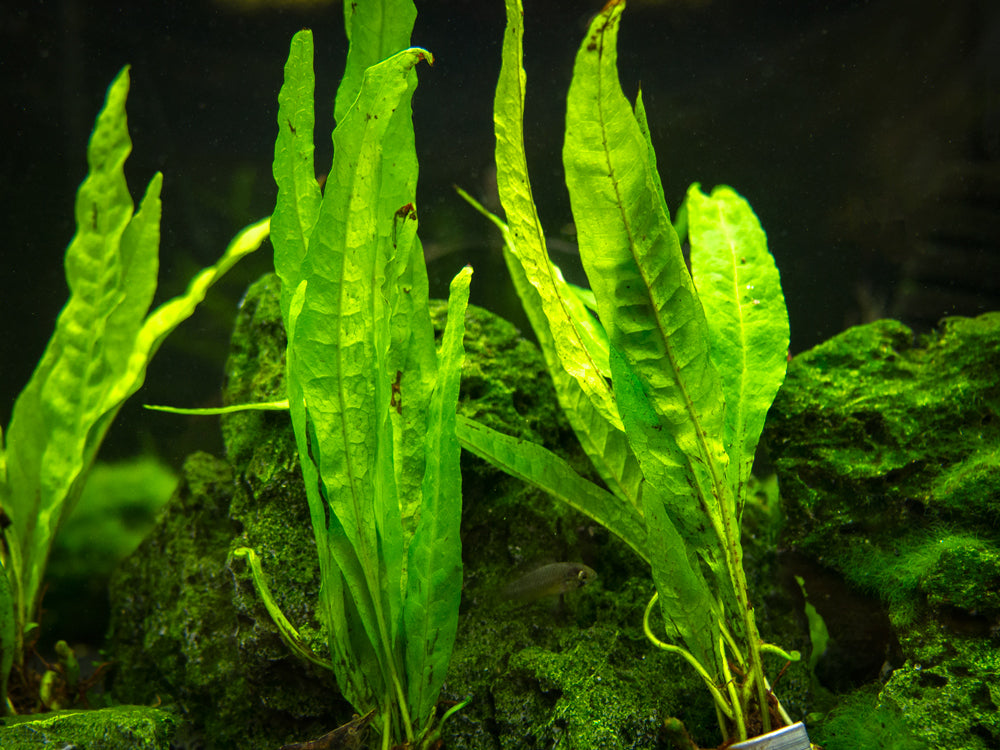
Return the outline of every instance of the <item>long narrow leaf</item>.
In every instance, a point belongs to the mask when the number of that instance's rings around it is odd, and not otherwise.
[[[612,378],[626,431],[647,481],[656,486],[672,522],[713,571],[718,593],[733,603],[733,563],[740,561],[728,542],[736,508],[726,472],[728,457],[723,445],[724,403],[720,380],[706,346],[708,327],[666,209],[650,148],[640,123],[621,91],[617,70],[617,34],[624,3],[611,3],[596,17],[578,53],[568,99],[564,161],[583,262],[610,342]],[[672,590],[674,569],[665,556],[652,555],[654,579],[661,593]],[[647,492],[644,511],[648,519],[651,509]],[[660,598],[665,615],[668,599]],[[703,638],[698,651],[707,652]]]
[[[279,92],[278,135],[276,140],[273,174],[279,189],[271,223],[272,244],[282,249],[275,253],[275,270],[281,281],[281,308],[286,327],[289,323],[289,307],[291,298],[303,277],[302,263],[317,219],[322,198],[314,167],[314,107],[313,40],[311,30],[302,30],[294,35],[284,70],[284,82]]]
[[[114,417],[125,400],[142,385],[148,363],[168,334],[192,313],[211,285],[241,257],[257,248],[269,234],[266,219],[240,232],[217,264],[196,276],[184,294],[167,302],[146,316],[155,291],[158,262],[161,175],[154,175],[135,214],[122,168],[131,148],[124,109],[129,83],[127,67],[112,83],[88,147],[88,174],[78,191],[76,205],[77,231],[66,252],[65,267],[71,294],[58,319],[55,331],[31,379],[17,399],[7,436],[5,481],[0,484],[0,504],[12,523],[6,531],[7,573],[13,591],[18,629],[16,651],[20,652],[23,629],[36,607],[46,560],[54,535],[78,500],[87,472]]]
[[[78,190],[76,205],[77,231],[66,253],[65,264],[71,295],[58,320],[56,330],[29,383],[17,399],[7,435],[7,488],[4,507],[13,524],[6,532],[10,557],[9,572],[21,625],[34,604],[42,567],[64,509],[72,505],[71,491],[89,464],[88,434],[107,412],[106,395],[109,385],[129,356],[130,348],[108,351],[104,346],[108,322],[125,297],[125,266],[121,250],[122,237],[132,217],[133,206],[122,168],[131,148],[124,111],[129,82],[127,68],[112,83],[88,147],[88,175]],[[160,175],[149,186],[146,217],[155,217],[158,227]],[[147,279],[137,285],[148,308]],[[135,263],[135,268],[149,273],[149,264]],[[155,260],[151,270],[155,287]],[[137,322],[141,323],[144,307]]]
[[[460,189],[460,194],[472,205],[498,227],[504,238],[504,256],[515,288],[538,340],[561,407],[585,452],[592,462],[599,475],[613,494],[628,504],[641,517],[643,511],[639,495],[639,485],[642,478],[641,471],[620,424],[608,421],[603,412],[596,408],[577,379],[571,376],[562,365],[555,343],[555,338],[541,301],[540,293],[528,280],[513,244],[513,238],[507,225]],[[596,331],[598,326],[583,303],[564,280],[558,267],[552,264],[553,276],[557,294],[565,301],[565,310],[578,322],[575,330],[581,334],[581,340],[601,375],[610,376],[607,337],[603,329]],[[600,507],[586,513],[592,517],[604,514]]]
[[[620,430],[621,424],[612,395],[598,363],[594,361],[582,340],[572,315],[566,307],[568,297],[560,294],[560,278],[548,257],[542,228],[532,196],[524,147],[523,126],[526,76],[522,65],[523,13],[520,0],[506,0],[507,23],[503,45],[503,61],[495,97],[494,110],[496,143],[497,184],[512,239],[511,246],[528,281],[538,292],[538,300],[553,335],[553,343],[562,367],[578,382],[580,388],[604,420]]]
[[[358,96],[365,73],[370,67],[410,46],[411,35],[417,12],[412,0],[366,0],[362,2],[345,2],[345,27],[350,44],[344,72],[336,94],[334,115],[338,125]]]
[[[624,541],[642,558],[648,559],[646,529],[641,514],[630,505],[623,503],[613,495],[582,477],[564,460],[541,446],[505,435],[473,420],[460,416],[457,423],[459,440],[464,448],[499,467],[512,476],[519,478],[545,491],[599,523]]]
[[[463,341],[472,268],[467,266],[451,283],[447,321],[442,341],[438,377],[428,415],[425,440],[426,470],[423,482],[419,521],[409,546],[404,614],[406,663],[409,704],[419,727],[433,714],[450,658],[457,629],[462,586],[460,527],[462,505],[460,461],[461,449],[456,434],[456,413],[464,354]]]
[[[738,497],[743,495],[767,412],[785,376],[789,338],[788,317],[777,268],[767,248],[766,236],[749,204],[731,188],[719,186],[706,196],[696,183],[689,189],[686,200],[691,248],[692,274],[709,323],[712,357],[721,375],[726,404],[726,439],[731,468],[738,469],[734,481]]]
[[[393,400],[393,377],[388,373],[391,344],[390,312],[384,297],[394,281],[389,273],[395,212],[412,201],[416,173],[395,175],[395,148],[406,146],[390,139],[390,133],[410,128],[408,102],[416,83],[412,68],[430,53],[410,48],[368,69],[357,97],[334,131],[334,160],[320,212],[302,263],[306,270],[289,310],[289,399],[317,541],[326,566],[323,597],[326,625],[331,629],[335,664],[342,689],[355,680],[359,665],[350,662],[352,654],[366,665],[377,659],[378,674],[367,672],[368,688],[348,696],[360,709],[369,707],[357,700],[378,700],[384,717],[402,688],[395,642],[402,620],[403,539],[393,460],[393,435],[389,416]],[[276,255],[286,252],[276,244]]]

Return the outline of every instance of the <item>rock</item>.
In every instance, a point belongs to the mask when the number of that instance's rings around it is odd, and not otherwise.
[[[112,708],[84,711],[60,711],[44,714],[7,717],[0,728],[0,746],[7,750],[35,750],[41,747],[64,748],[86,748],[90,750],[171,750],[180,720],[169,711],[143,706],[119,706]]]
[[[817,596],[806,576],[806,589],[821,615],[842,624],[832,629],[829,656],[843,660],[842,667],[826,667],[833,680],[859,658],[856,645],[837,650],[837,642],[851,643],[859,631],[870,632],[879,619],[892,624],[881,653],[868,642],[868,673],[854,684],[884,680],[880,700],[902,709],[915,733],[936,747],[981,748],[1000,746],[1000,694],[996,690],[1000,618],[1000,550],[996,530],[1000,515],[1000,312],[973,318],[947,318],[936,333],[917,338],[902,324],[886,320],[851,329],[793,359],[785,383],[769,415],[765,438],[778,475],[787,520],[783,545],[834,572],[854,588],[853,599]],[[859,591],[875,596],[865,603]]]
[[[235,547],[250,546],[259,554],[277,604],[317,654],[328,653],[315,613],[319,584],[315,546],[289,419],[284,412],[241,412],[222,419],[227,460],[200,454],[188,458],[181,485],[153,533],[117,572],[112,589],[113,615],[110,650],[120,664],[112,686],[117,700],[168,703],[186,720],[186,733],[205,748],[275,748],[286,742],[310,740],[351,719],[353,709],[341,698],[332,675],[291,655],[252,585],[244,561],[230,556]],[[660,747],[659,728],[665,712],[682,714],[697,737],[713,745],[718,735],[710,698],[691,669],[678,658],[655,652],[642,633],[642,611],[652,591],[648,570],[626,547],[587,519],[469,455],[463,455],[463,534],[464,584],[457,643],[441,699],[472,701],[444,727],[449,748]],[[466,337],[467,359],[461,390],[461,411],[512,434],[546,444],[584,472],[589,467],[561,413],[539,351],[506,322],[470,306]],[[244,301],[233,336],[224,397],[227,404],[275,400],[284,397],[284,334],[277,305],[278,281],[270,275],[253,286]],[[566,560],[582,561],[597,570],[600,580],[573,594],[520,608],[499,595],[507,581],[535,564]],[[444,306],[433,306],[438,331],[443,324]]]

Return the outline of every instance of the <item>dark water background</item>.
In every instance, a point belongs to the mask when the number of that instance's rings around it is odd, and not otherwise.
[[[888,315],[924,330],[945,314],[975,314],[1000,307],[1000,4],[989,0],[834,2],[759,0],[650,0],[631,3],[623,20],[620,44],[621,83],[631,98],[641,82],[669,206],[675,209],[689,182],[732,185],[750,200],[769,235],[789,305],[794,353],[857,323]],[[0,225],[2,232],[0,286],[0,423],[6,424],[15,398],[42,351],[67,294],[61,258],[73,231],[73,198],[85,171],[85,144],[107,86],[124,63],[133,65],[128,115],[134,148],[126,170],[136,198],[156,169],[165,172],[160,298],[179,293],[196,270],[215,261],[237,229],[271,212],[275,190],[270,173],[278,92],[290,37],[300,27],[314,29],[317,54],[317,170],[329,163],[332,100],[346,50],[340,5],[253,8],[208,0],[124,4],[61,0],[5,3],[0,12]],[[436,65],[422,68],[413,106],[421,171],[418,208],[434,286],[438,292],[465,261],[476,266],[472,299],[524,325],[489,227],[452,192],[454,183],[487,200],[492,193],[492,106],[504,21],[503,0],[428,0],[419,6],[413,42],[434,52]],[[229,327],[246,284],[271,268],[268,246],[230,272],[197,315],[168,340],[150,367],[147,384],[125,409],[106,446],[106,457],[153,449],[175,464],[193,447],[220,450],[214,422],[143,413],[139,403],[217,404]],[[574,54],[599,0],[526,0],[528,98],[526,133],[535,196],[554,247],[568,248],[564,230],[571,220],[560,160],[565,100]],[[561,249],[554,257],[572,274],[579,260]]]

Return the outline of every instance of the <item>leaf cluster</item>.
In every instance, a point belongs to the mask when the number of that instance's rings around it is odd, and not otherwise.
[[[329,637],[330,663],[310,653],[300,642],[294,628],[273,605],[255,554],[246,549],[253,576],[284,637],[301,656],[332,668],[345,697],[373,723],[384,748],[401,742],[428,747],[438,735],[436,706],[455,638],[462,581],[460,537],[461,499],[460,451],[455,424],[471,268],[465,268],[452,283],[446,328],[438,352],[429,311],[427,275],[417,231],[415,200],[417,168],[410,103],[416,84],[415,65],[432,57],[426,50],[408,47],[415,14],[411,0],[389,0],[344,5],[351,50],[337,96],[333,162],[322,193],[313,171],[314,86],[312,33],[304,30],[293,37],[280,96],[274,167],[278,198],[271,225],[276,270],[282,282],[281,309],[287,335],[286,374],[288,400],[316,542],[321,580],[320,613]]]
[[[238,259],[258,248],[267,235],[267,219],[238,233],[217,264],[198,273],[184,293],[149,312],[157,283],[162,174],[155,174],[136,211],[122,169],[131,149],[125,107],[130,77],[125,67],[111,84],[88,145],[88,174],[76,193],[76,231],[65,253],[65,270],[71,296],[59,315],[54,332],[29,381],[16,400],[5,438],[0,432],[0,508],[3,520],[2,568],[0,572],[0,704],[7,710],[6,687],[10,670],[23,662],[30,631],[35,627],[46,563],[54,538],[79,500],[89,471],[108,430],[123,403],[142,385],[149,361],[172,330],[191,315],[211,287]]]
[[[583,265],[592,288],[572,288],[548,257],[544,234],[531,193],[523,137],[525,78],[522,62],[523,17],[519,0],[507,0],[507,26],[495,103],[497,182],[507,222],[491,217],[504,234],[507,267],[543,350],[563,410],[604,485],[592,483],[544,448],[511,439],[472,420],[460,419],[459,432],[463,446],[575,507],[621,537],[651,566],[657,594],[647,609],[646,633],[657,645],[682,655],[698,670],[714,698],[724,734],[745,738],[751,729],[767,729],[769,720],[760,646],[743,568],[740,522],[755,451],[768,409],[784,377],[788,342],[787,313],[777,271],[759,223],[746,201],[729,187],[717,187],[708,196],[693,184],[673,225],[666,205],[641,95],[632,106],[621,91],[617,70],[617,34],[625,2],[613,0],[594,18],[578,51],[568,97],[563,158]],[[647,620],[657,598],[670,644],[661,642],[651,631]],[[681,249],[685,238],[690,246],[690,272]]]

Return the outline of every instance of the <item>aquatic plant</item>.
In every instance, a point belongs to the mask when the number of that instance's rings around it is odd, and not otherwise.
[[[727,186],[706,195],[693,184],[673,227],[665,202],[640,94],[633,108],[622,93],[617,72],[617,33],[625,2],[612,0],[593,20],[577,55],[568,98],[563,158],[582,259],[592,290],[571,288],[548,256],[528,177],[523,134],[525,76],[521,62],[523,19],[520,0],[506,0],[507,22],[495,107],[497,182],[507,222],[491,217],[504,234],[506,263],[541,346],[564,412],[607,490],[577,474],[570,466],[543,447],[508,437],[466,418],[458,419],[462,446],[572,505],[619,536],[650,564],[656,591],[644,614],[646,635],[659,647],[682,656],[695,668],[712,695],[723,736],[743,739],[772,725],[761,652],[770,650],[785,659],[799,658],[760,641],[743,567],[740,525],[754,454],[768,409],[785,375],[789,323],[778,274],[759,223],[746,201]],[[654,635],[648,619],[657,600],[670,644]],[[685,232],[691,246],[690,274],[680,247]]]
[[[436,707],[456,634],[462,579],[460,536],[461,498],[460,451],[455,426],[471,268],[463,269],[452,282],[445,333],[437,353],[428,300],[428,282],[417,227],[415,196],[417,168],[410,102],[416,83],[415,66],[432,55],[408,44],[416,12],[411,0],[344,4],[350,45],[347,66],[336,97],[333,164],[321,194],[313,163],[314,86],[312,34],[304,30],[293,37],[280,96],[274,171],[279,193],[271,225],[276,270],[282,282],[281,309],[287,334],[286,377],[288,400],[316,541],[321,582],[319,610],[330,648],[331,662],[314,656],[274,604],[255,553],[243,547],[236,553],[248,557],[253,577],[284,638],[299,655],[333,669],[342,693],[380,735],[381,746],[432,746],[440,731]]]
[[[0,574],[0,702],[5,712],[11,708],[7,698],[8,677],[14,665],[22,665],[37,620],[46,563],[54,538],[77,503],[104,436],[124,401],[142,385],[149,361],[172,330],[190,316],[210,288],[242,256],[256,249],[268,235],[266,219],[239,232],[217,264],[200,272],[185,292],[148,313],[157,284],[161,173],[153,176],[136,212],[122,170],[131,148],[125,109],[130,77],[125,67],[111,84],[88,145],[88,174],[76,193],[76,232],[65,253],[65,269],[71,297],[59,315],[53,335],[29,381],[16,400],[4,443],[0,432],[0,504],[3,534]]]

